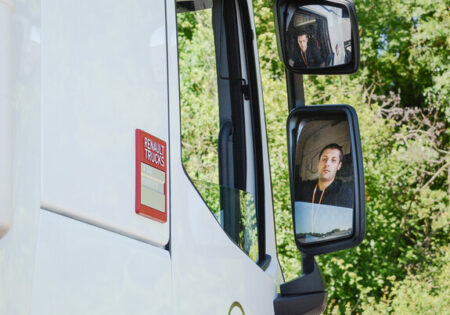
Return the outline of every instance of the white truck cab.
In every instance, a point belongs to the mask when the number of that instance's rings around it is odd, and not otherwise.
[[[262,93],[251,1],[199,0],[135,0],[129,1],[107,0],[0,0],[0,314],[274,314],[280,285],[284,282],[277,256],[270,172]]]

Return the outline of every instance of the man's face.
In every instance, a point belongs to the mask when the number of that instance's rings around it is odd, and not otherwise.
[[[300,48],[303,52],[306,52],[307,48],[307,46],[308,40],[307,35],[301,35],[297,37],[298,44]]]
[[[325,181],[333,181],[335,177],[338,170],[340,170],[342,163],[340,160],[340,150],[336,149],[330,149],[325,149],[320,158],[318,166],[319,172],[319,179]]]

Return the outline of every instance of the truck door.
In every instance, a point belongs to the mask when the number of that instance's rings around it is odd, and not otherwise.
[[[171,225],[171,251],[173,262],[173,283],[177,314],[273,314],[272,302],[276,294],[276,276],[279,272],[274,247],[273,225],[267,224],[267,213],[272,211],[267,202],[270,193],[267,151],[264,145],[261,107],[256,73],[253,36],[247,3],[243,1],[180,1],[176,2],[179,81],[179,101],[176,92],[171,100],[171,148],[172,182],[171,191],[173,211]]]

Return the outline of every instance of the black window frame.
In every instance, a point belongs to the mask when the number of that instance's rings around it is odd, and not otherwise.
[[[271,257],[266,254],[265,219],[265,180],[271,180],[265,178],[264,171],[261,118],[258,83],[254,46],[255,35],[251,26],[250,12],[246,0],[240,0],[228,1],[224,0],[213,0],[213,24],[216,58],[219,102],[220,127],[219,138],[227,139],[228,135],[232,137],[232,141],[228,145],[232,152],[223,152],[226,145],[219,145],[219,185],[230,186],[246,191],[247,160],[246,156],[245,124],[250,122],[252,131],[254,166],[255,192],[254,196],[257,220],[258,238],[258,259],[256,263],[264,270],[268,267]],[[248,100],[250,105],[250,115],[251,121],[245,122],[244,105],[244,100]],[[224,229],[228,237],[235,243],[229,232],[233,233],[233,228],[225,222]],[[241,25],[244,55],[241,55],[239,27],[239,22]],[[241,63],[246,66],[247,79],[242,78],[242,72]],[[203,198],[191,179],[182,163],[184,171],[199,194]],[[224,202],[233,203],[238,207],[236,198],[230,197],[232,199]],[[233,161],[232,166],[228,163],[230,157]],[[184,7],[196,7],[185,3]],[[225,49],[225,54],[220,50]],[[224,105],[227,101],[230,104]]]

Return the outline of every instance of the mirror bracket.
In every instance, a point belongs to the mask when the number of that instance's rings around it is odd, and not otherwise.
[[[295,295],[308,294],[312,293],[325,292],[327,288],[322,275],[313,255],[302,254],[302,275],[299,277],[291,281],[285,283],[280,286],[280,293],[282,296]]]
[[[285,70],[287,88],[288,92],[288,105],[289,113],[293,109],[299,107],[305,107],[305,101],[303,81],[303,76],[300,74],[298,74]]]
[[[305,254],[302,253],[302,275],[299,277],[280,286],[280,294],[274,301],[275,315],[294,314],[301,314],[305,313],[312,314],[319,314],[323,312],[327,303],[327,289],[322,275],[316,263],[313,255]]]

